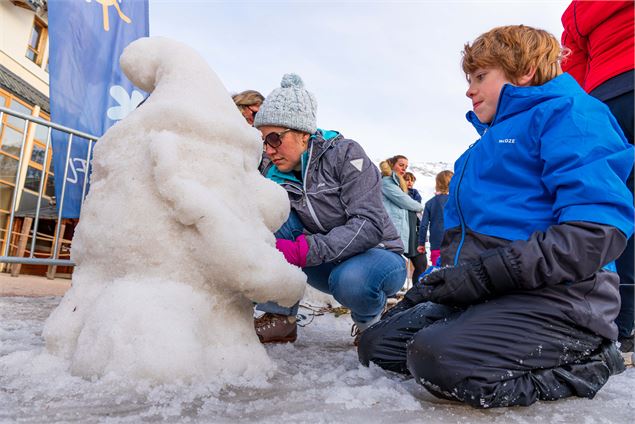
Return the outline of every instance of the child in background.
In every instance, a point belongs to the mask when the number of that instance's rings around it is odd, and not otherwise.
[[[481,137],[455,162],[455,173],[445,210],[445,232],[441,250],[442,268],[423,277],[383,319],[362,334],[358,350],[360,362],[411,375],[435,396],[461,401],[480,408],[531,404],[538,400],[555,400],[572,396],[593,398],[610,376],[624,371],[624,362],[616,346],[617,328],[614,322],[619,310],[619,278],[613,261],[620,256],[633,232],[633,198],[625,183],[633,165],[633,147],[628,144],[618,124],[605,104],[585,93],[570,75],[561,73],[561,48],[554,36],[545,31],[521,25],[494,28],[464,47],[462,65],[469,84],[467,94],[474,109],[466,115]]]
[[[428,231],[430,235],[429,241],[430,245],[430,259],[433,266],[439,265],[437,263],[440,256],[440,248],[443,236],[444,226],[444,208],[448,198],[450,180],[454,174],[452,171],[444,170],[436,175],[435,183],[435,196],[426,202],[419,230],[419,244],[417,248],[418,253],[426,254],[425,247]]]
[[[411,172],[407,172],[404,174],[404,178],[408,190],[408,194],[412,199],[421,203],[422,199],[422,197],[418,191],[418,190],[414,188],[414,183],[416,182],[416,178],[414,174]]]
[[[420,212],[408,211],[409,227],[410,232],[409,237],[409,246],[407,250],[412,253],[408,256],[413,266],[412,281],[417,281],[421,274],[424,272],[428,265],[425,249],[423,252],[418,251],[419,230],[421,221],[422,214]],[[421,203],[422,198],[418,190],[413,187],[416,180],[415,175],[411,172],[407,172],[404,174],[404,178],[408,191],[408,195],[414,200]]]

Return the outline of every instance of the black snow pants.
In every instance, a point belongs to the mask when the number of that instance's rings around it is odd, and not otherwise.
[[[435,396],[464,402],[476,407],[495,407],[532,404],[537,400],[554,400],[571,396],[592,398],[615,370],[608,366],[602,353],[611,350],[620,359],[619,354],[610,341],[577,326],[549,300],[521,294],[504,296],[488,302],[472,306],[464,310],[427,302],[380,321],[362,333],[358,350],[360,362],[367,366],[371,362],[385,369],[411,375]]]

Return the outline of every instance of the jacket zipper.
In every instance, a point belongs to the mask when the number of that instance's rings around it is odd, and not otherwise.
[[[458,266],[459,257],[465,240],[466,234],[466,226],[464,217],[460,206],[459,195],[460,186],[471,155],[472,149],[480,140],[479,139],[469,147],[468,151],[468,155],[463,166],[456,189],[455,199],[455,203],[459,217],[461,228],[461,239],[455,255],[454,262],[454,266]],[[487,129],[484,130],[483,135],[487,132]]]
[[[313,148],[314,144],[312,142],[309,152],[308,159],[306,167],[306,173],[303,177],[303,198],[306,202],[306,205],[314,221],[321,231],[325,233],[327,232],[320,222],[307,195],[306,182],[308,178],[309,169],[310,167]]]
[[[466,232],[466,227],[459,200],[459,191],[463,176],[468,164],[472,149],[482,138],[494,124],[499,114],[501,104],[501,100],[508,84],[505,84],[501,90],[496,110],[491,122],[478,140],[469,147],[468,152],[469,152],[462,170],[456,190],[455,202],[461,226],[461,238],[454,260],[454,266],[457,266],[461,250],[465,240]]]

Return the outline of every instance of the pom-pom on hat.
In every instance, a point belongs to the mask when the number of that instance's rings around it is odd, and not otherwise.
[[[275,126],[287,128],[305,132],[312,134],[317,131],[316,114],[317,110],[317,103],[314,95],[305,89],[303,81],[299,75],[291,73],[283,76],[281,83],[281,87],[273,90],[265,99],[255,117],[254,126],[258,128],[264,126]]]

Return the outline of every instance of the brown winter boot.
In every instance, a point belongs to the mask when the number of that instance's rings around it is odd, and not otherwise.
[[[280,343],[295,342],[297,338],[297,325],[295,317],[270,313],[266,313],[259,318],[254,319],[254,326],[261,343]]]

